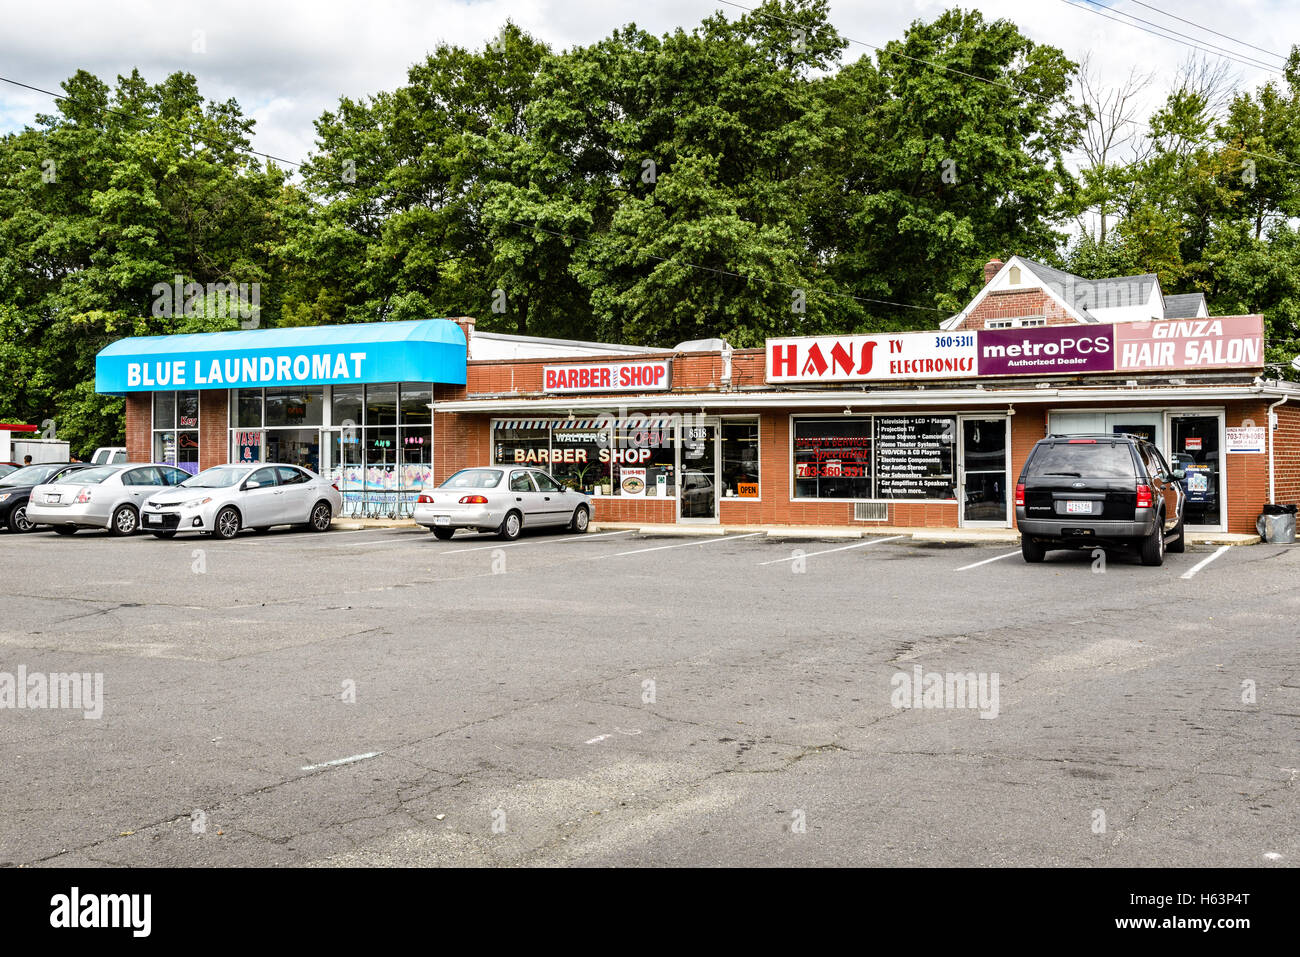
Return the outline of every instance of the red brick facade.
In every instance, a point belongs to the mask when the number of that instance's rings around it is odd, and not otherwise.
[[[1046,319],[1046,325],[1053,326],[1078,324],[1077,320],[1066,312],[1059,302],[1041,288],[1018,290],[999,290],[989,292],[957,327],[964,330],[975,330],[984,329],[988,320],[997,319],[1034,318],[1041,317]]]

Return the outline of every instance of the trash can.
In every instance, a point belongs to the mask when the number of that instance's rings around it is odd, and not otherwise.
[[[1289,544],[1295,542],[1297,505],[1293,504],[1277,504],[1271,503],[1265,505],[1257,521],[1257,530],[1263,542],[1272,543]]]

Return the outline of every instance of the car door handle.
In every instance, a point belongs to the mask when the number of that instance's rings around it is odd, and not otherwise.
[[[550,496],[545,496],[544,499],[545,501],[549,501],[551,500]]]
[[[522,502],[523,500],[521,496],[517,496],[516,499],[517,502]]]

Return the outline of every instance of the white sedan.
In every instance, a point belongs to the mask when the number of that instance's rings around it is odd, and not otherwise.
[[[333,516],[341,508],[342,498],[339,489],[318,475],[295,465],[275,463],[249,465],[229,464],[206,469],[172,489],[149,498],[141,511],[141,528],[160,538],[171,538],[179,531],[210,533],[222,539],[233,539],[243,527],[263,531],[274,525],[302,525],[314,531],[323,532],[329,529]]]
[[[112,534],[121,536],[134,534],[138,529],[141,503],[148,497],[178,485],[191,476],[172,465],[122,464],[85,468],[66,474],[54,483],[35,486],[27,507],[27,519],[34,524],[52,526],[55,532],[64,535],[74,534],[79,528],[108,529]]]
[[[459,470],[437,487],[420,494],[412,516],[416,523],[432,530],[438,539],[449,539],[457,528],[492,531],[509,541],[517,538],[524,527],[565,526],[578,533],[587,532],[591,515],[591,500],[587,495],[564,487],[541,469],[518,467],[486,467]]]

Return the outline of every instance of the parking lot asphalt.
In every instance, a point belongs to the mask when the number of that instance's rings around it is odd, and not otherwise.
[[[420,529],[244,534],[234,541],[1,534],[0,673],[102,675],[102,717],[71,709],[0,707],[0,865],[68,865],[1204,865],[1293,866],[1300,858],[1300,598],[1295,587],[1300,551],[1288,546],[1192,547],[1153,569],[1124,554],[1056,553],[1030,567],[1013,548],[876,540],[771,541],[758,534],[680,540],[624,532],[532,535],[510,544],[471,534],[441,543]]]

